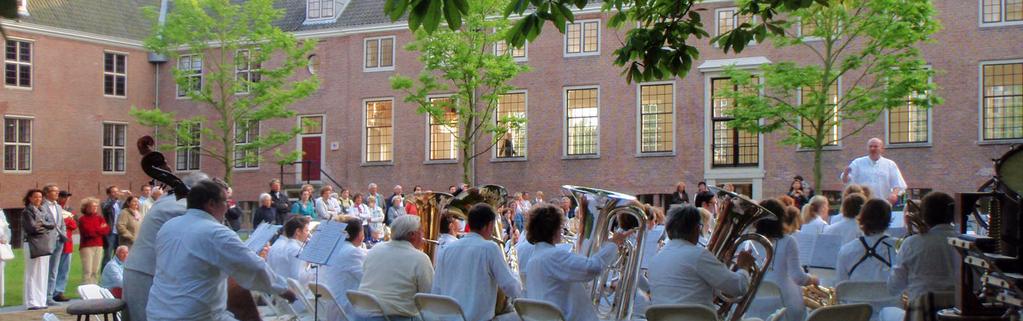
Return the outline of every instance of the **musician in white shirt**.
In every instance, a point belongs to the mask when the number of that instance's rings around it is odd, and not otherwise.
[[[880,155],[884,152],[884,142],[880,139],[875,137],[868,140],[868,155],[857,158],[850,163],[845,169],[840,176],[841,181],[845,184],[853,183],[867,187],[874,193],[874,198],[886,199],[893,204],[898,201],[898,197],[908,187],[896,163]]]
[[[760,201],[760,205],[777,216],[777,220],[760,220],[755,224],[757,233],[765,236],[774,244],[774,252],[773,259],[764,276],[764,281],[775,283],[779,287],[781,294],[781,305],[786,308],[783,319],[789,321],[802,321],[805,317],[805,306],[802,294],[802,286],[819,284],[817,277],[805,273],[800,262],[798,246],[793,236],[786,234],[786,230],[790,229],[792,225],[797,223],[798,217],[789,213],[781,202],[775,199]],[[778,308],[770,298],[764,298],[756,297],[750,310],[752,311],[746,315],[760,316],[756,312],[771,312]],[[757,245],[759,256],[765,255],[763,249]]]
[[[595,308],[589,298],[589,291],[585,289],[584,283],[591,281],[600,275],[607,265],[615,260],[617,248],[635,231],[617,232],[595,253],[589,257],[558,249],[553,244],[561,244],[561,233],[565,218],[560,209],[551,205],[541,205],[533,208],[532,216],[527,224],[528,239],[534,246],[532,255],[525,268],[529,277],[526,283],[526,298],[547,301],[561,308],[567,321],[588,321],[597,320]]]
[[[857,193],[853,193],[844,198],[842,204],[841,213],[844,219],[829,225],[825,228],[823,234],[838,235],[841,237],[841,244],[847,243],[861,236],[861,232],[856,219],[857,216],[868,199],[861,194]]]
[[[474,206],[469,210],[468,217],[469,232],[462,238],[447,245],[444,251],[438,253],[436,260],[436,268],[431,293],[453,297],[462,308],[467,320],[491,320],[495,318],[495,301],[497,297],[497,289],[500,288],[510,301],[521,296],[521,285],[512,273],[498,244],[492,241],[497,215],[489,205],[482,203]]]
[[[377,244],[368,252],[363,267],[365,271],[358,290],[375,295],[381,303],[384,312],[390,321],[418,320],[418,310],[413,301],[413,296],[417,293],[428,293],[432,287],[434,271],[430,258],[420,250],[424,245],[423,233],[420,222],[420,217],[415,215],[408,215],[397,218],[392,224],[392,239],[388,242]],[[364,316],[357,315],[356,320],[383,320],[382,316]]]
[[[749,282],[749,275],[746,270],[754,263],[754,257],[747,251],[740,252],[736,264],[742,269],[733,272],[705,248],[697,245],[703,226],[698,209],[690,205],[680,206],[670,207],[665,229],[670,239],[663,249],[651,259],[649,273],[652,304],[699,304],[715,310],[713,303],[716,290],[730,296],[738,296],[746,293]]]
[[[313,275],[308,263],[297,258],[303,247],[308,240],[310,235],[308,227],[311,218],[305,216],[295,215],[284,224],[284,235],[272,244],[267,256],[267,262],[273,271],[278,274],[287,279],[293,279],[299,282],[300,286],[306,286],[312,279]],[[299,301],[295,301],[294,308],[299,312],[304,311],[306,307]]]
[[[221,223],[228,208],[225,190],[226,186],[210,181],[202,181],[191,189],[187,198],[188,209],[184,215],[171,219],[165,223],[156,235],[156,269],[146,311],[149,320],[234,320],[234,316],[226,310],[227,298],[227,277],[231,277],[241,286],[247,289],[278,294],[290,301],[295,301],[295,294],[288,290],[286,280],[272,271],[262,259],[244,245],[235,232]]]
[[[931,192],[924,197],[921,203],[921,214],[928,227],[928,231],[908,237],[904,240],[894,262],[891,274],[887,282],[889,292],[896,295],[906,291],[911,302],[919,296],[931,292],[954,291],[957,271],[961,262],[961,258],[954,248],[948,244],[948,238],[959,236],[951,224],[954,216],[955,202],[953,198],[947,194],[939,192]]]
[[[890,274],[892,262],[896,254],[893,239],[885,233],[890,223],[891,217],[891,207],[886,201],[878,199],[872,199],[864,205],[857,219],[859,225],[863,235],[843,245],[839,251],[835,274],[836,283],[847,280],[856,281],[874,281],[885,282]]]
[[[811,198],[809,202],[803,206],[801,218],[803,224],[800,229],[802,232],[814,234],[820,234],[824,232],[825,228],[829,226],[829,210],[830,210],[827,198],[820,195],[818,195]]]
[[[347,291],[358,289],[363,276],[363,265],[367,252],[362,246],[365,236],[360,219],[349,216],[337,216],[333,219],[347,224],[345,230],[347,234],[347,238],[335,248],[327,264],[321,267],[320,276],[323,283],[333,295],[337,305],[342,309],[347,316],[354,317],[354,310],[346,295]],[[335,307],[328,305],[327,320],[341,320],[339,311],[334,311]]]
[[[459,225],[458,220],[454,214],[446,212],[442,215],[440,227],[440,235],[438,240],[438,250],[443,248],[458,240],[457,234]]]

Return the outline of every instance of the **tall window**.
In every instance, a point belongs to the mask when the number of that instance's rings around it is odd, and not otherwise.
[[[181,72],[185,74],[187,78],[185,86],[178,85],[177,90],[177,97],[187,97],[189,93],[200,91],[202,88],[202,78],[203,58],[198,55],[182,55],[179,59],[177,69]]]
[[[673,84],[654,84],[650,85],[640,85],[639,113],[640,117],[640,153],[657,153],[673,151],[673,133],[674,117]]]
[[[446,108],[445,112],[441,118],[428,116],[430,132],[428,148],[430,160],[453,160],[457,158],[458,116],[454,109]],[[450,106],[452,99],[449,97],[435,97],[430,99],[431,104],[435,104],[443,107]]]
[[[565,55],[586,55],[599,53],[600,20],[590,20],[588,21],[579,21],[575,23],[568,23],[565,35]]]
[[[126,124],[103,123],[103,172],[125,172],[125,148]]]
[[[734,119],[728,113],[735,105],[734,99],[721,96],[727,90],[753,90],[749,88],[741,88],[733,83],[729,78],[711,78],[712,109],[711,118],[713,127],[712,134],[712,167],[754,167],[759,165],[759,136],[755,133],[728,127],[727,123]],[[755,82],[760,81],[755,77]]]
[[[982,0],[981,7],[983,23],[1023,23],[1023,0]]]
[[[737,15],[737,8],[725,8],[716,10],[716,14],[717,34],[720,35],[728,32],[736,28],[742,24],[751,21],[752,16],[748,15]]]
[[[840,136],[839,117],[837,107],[839,96],[839,82],[835,81],[828,89],[825,104],[831,107],[831,118],[826,125],[828,131],[825,135],[825,146],[838,146]],[[801,88],[800,104],[810,103],[816,98],[811,96],[811,90],[808,88]],[[811,136],[816,135],[816,131],[810,121],[806,119],[801,119],[801,125],[805,133]]]
[[[3,143],[4,149],[4,171],[27,171],[31,170],[32,128],[32,119],[26,118],[18,118],[4,117],[4,139]]]
[[[31,80],[32,76],[32,42],[16,40],[6,40],[4,62],[5,60],[5,85],[16,87],[31,88],[32,84]]]
[[[122,97],[126,97],[126,80],[127,76],[126,67],[126,55],[122,54],[106,52],[104,55],[104,95]]]
[[[394,45],[395,37],[391,36],[387,37],[371,38],[366,39],[364,44],[365,60],[364,69],[371,71],[376,70],[393,70],[394,62]]]
[[[501,40],[494,43],[494,49],[496,55],[506,54],[511,56],[517,61],[522,61],[526,59],[527,53],[528,43],[526,43],[520,48],[509,47],[505,40]]]
[[[378,101],[367,101],[365,107],[366,108],[365,115],[366,120],[365,127],[365,140],[366,144],[365,151],[365,158],[366,162],[388,162],[393,160],[393,133],[392,118],[393,102],[390,100],[380,100]]]
[[[244,149],[249,145],[253,143],[259,135],[259,121],[241,121],[235,123],[234,164],[234,168],[258,168],[258,149]]]
[[[526,92],[517,92],[502,94],[498,99],[496,118],[498,127],[509,127],[507,120],[512,117],[521,118],[525,119],[527,117],[526,102]],[[503,137],[497,138],[500,140],[496,146],[498,158],[507,158],[526,157],[527,147],[527,124],[522,124],[517,128],[510,128],[507,134]]]
[[[199,170],[200,165],[200,124],[178,124],[179,131],[183,126],[192,138],[188,140],[177,139],[176,148],[176,170],[182,171],[187,170]]]
[[[332,18],[334,15],[334,0],[308,0],[307,7],[307,19],[317,19]]]
[[[567,135],[566,139],[567,147],[566,154],[571,156],[598,155],[599,145],[598,127],[599,121],[599,107],[598,103],[599,89],[595,88],[586,88],[584,89],[570,89],[566,90],[566,115]]]
[[[1019,139],[1023,138],[1023,63],[1006,63],[1002,64],[991,64],[983,65],[983,140]]]
[[[236,79],[239,83],[236,92],[239,93],[248,93],[252,83],[260,82],[260,75],[259,70],[261,66],[257,63],[253,62],[252,53],[247,49],[243,49],[236,52],[235,60],[235,65]]]
[[[930,110],[922,107],[914,103],[913,98],[918,94],[914,93],[906,99],[906,104],[888,110],[888,144],[894,145],[901,144],[913,144],[926,143],[930,142],[930,133],[929,122]]]

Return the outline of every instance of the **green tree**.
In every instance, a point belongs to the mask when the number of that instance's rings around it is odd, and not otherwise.
[[[283,17],[283,11],[273,8],[273,0],[252,0],[239,4],[230,0],[176,1],[167,16],[165,25],[157,27],[145,43],[147,48],[176,62],[173,72],[180,96],[186,96],[199,108],[191,118],[178,119],[176,114],[156,109],[132,109],[131,114],[143,125],[156,127],[161,141],[189,145],[197,143],[197,136],[188,129],[199,125],[199,136],[207,143],[202,145],[198,154],[218,161],[225,168],[224,179],[230,184],[235,164],[258,162],[260,152],[276,148],[275,155],[279,158],[296,159],[297,153],[284,155],[278,147],[292,140],[300,129],[280,130],[259,128],[259,122],[276,119],[292,119],[296,113],[288,106],[318,90],[319,81],[316,76],[298,80],[294,72],[306,65],[306,56],[314,50],[315,41],[298,42],[293,35],[274,26],[273,22]],[[201,77],[190,69],[201,65]],[[174,148],[175,144],[163,144],[162,149]]]
[[[438,30],[432,33],[421,30],[415,33],[415,40],[407,46],[407,50],[419,52],[419,59],[423,64],[423,69],[416,80],[400,75],[391,78],[392,88],[406,93],[404,101],[417,104],[417,113],[430,115],[431,123],[452,125],[446,127],[455,138],[463,171],[463,183],[475,184],[474,160],[492,149],[506,132],[519,127],[525,122],[524,118],[508,116],[497,118],[498,98],[512,88],[507,83],[521,73],[528,71],[529,67],[516,62],[508,53],[496,53],[495,46],[501,46],[510,24],[506,18],[493,18],[499,11],[496,0],[472,0],[459,30]],[[451,99],[430,99],[429,95],[453,91]],[[486,136],[494,138],[481,150],[477,151],[477,147]]]
[[[796,56],[811,57],[812,62],[802,65],[792,62],[779,62],[762,67],[762,80],[747,71],[733,70],[726,71],[738,88],[755,90],[728,90],[722,94],[735,102],[734,107],[726,112],[734,117],[729,126],[759,133],[768,133],[783,129],[787,135],[781,142],[812,150],[814,159],[814,186],[821,186],[821,157],[824,150],[845,138],[856,134],[875,121],[887,110],[912,104],[920,108],[928,108],[940,103],[940,99],[931,94],[934,86],[928,81],[934,71],[927,67],[917,47],[940,29],[931,2],[914,0],[843,0],[834,2],[828,7],[816,5],[792,11],[783,35],[772,37],[776,47],[795,47],[802,52]]]
[[[602,11],[615,13],[609,21],[611,27],[630,26],[621,48],[614,51],[616,65],[626,67],[623,71],[627,81],[643,81],[685,76],[691,68],[693,61],[699,59],[699,51],[690,41],[690,37],[698,39],[708,36],[695,5],[703,0],[601,0]],[[743,23],[733,30],[712,39],[726,52],[733,50],[740,53],[751,40],[762,41],[772,34],[782,34],[785,21],[775,18],[782,12],[807,7],[813,4],[825,5],[842,0],[747,0],[740,3],[738,14],[760,17],[757,23]],[[516,14],[520,16],[507,35],[507,39],[514,47],[522,47],[526,41],[532,41],[540,34],[547,21],[551,21],[560,32],[565,33],[567,22],[575,22],[572,7],[581,9],[597,0],[501,0],[506,3],[502,14],[506,17]],[[417,31],[420,27],[428,33],[435,32],[443,18],[451,30],[461,29],[464,17],[469,16],[470,0],[387,0],[384,9],[393,22],[407,15],[410,29]]]

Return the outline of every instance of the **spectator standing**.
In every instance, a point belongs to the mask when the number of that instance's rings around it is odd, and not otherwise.
[[[78,225],[80,229],[80,242],[79,249],[82,263],[83,279],[82,284],[96,284],[98,280],[104,238],[110,233],[110,227],[99,213],[100,209],[99,202],[96,198],[87,198],[82,201],[81,210],[82,215],[79,219]]]
[[[392,204],[391,205],[387,213],[387,218],[391,221],[400,217],[408,214],[405,209],[406,208],[404,202],[402,195],[398,194],[393,196],[389,203]]]
[[[64,243],[63,250],[60,256],[60,262],[58,266],[56,282],[52,299],[58,302],[65,302],[70,300],[63,294],[68,281],[73,250],[74,250],[73,233],[77,228],[77,224],[74,217],[73,210],[66,204],[72,194],[65,191],[60,191],[58,195],[58,203],[61,207],[62,215],[66,232],[66,240]]]
[[[698,184],[698,190],[694,202],[694,206],[699,208],[704,207],[703,202],[714,198],[713,192],[712,194],[707,187],[706,183],[701,180]]]
[[[316,216],[321,220],[331,220],[336,216],[342,214],[340,202],[334,197],[332,197],[333,193],[333,188],[330,186],[323,186],[320,190],[320,196],[315,201]]]
[[[226,193],[227,193],[229,209],[225,215],[225,222],[232,230],[236,232],[240,230],[241,226],[241,222],[240,220],[243,215],[242,209],[238,206],[236,201],[232,198],[233,194],[233,190],[228,186]]]
[[[368,186],[368,191],[366,197],[364,201],[368,201],[371,196],[375,199],[374,204],[367,204],[371,209],[374,205],[383,208],[385,204],[384,205],[384,200],[382,195],[378,191],[378,186],[374,183],[370,183]]]
[[[383,211],[385,213],[390,213],[390,208],[394,205],[392,204],[394,196],[403,196],[403,189],[401,185],[395,185],[392,190],[392,195],[388,197],[384,200]],[[393,221],[394,217],[388,215],[386,220],[389,225]]]
[[[101,205],[103,217],[107,224],[111,229],[110,233],[106,236],[103,246],[102,258],[100,267],[104,267],[106,263],[110,258],[119,241],[116,229],[113,228],[117,224],[121,209],[123,208],[123,203],[119,202],[122,194],[119,188],[115,185],[111,185],[106,188],[107,199]]]
[[[0,209],[0,244],[11,244],[11,232],[10,225],[6,218],[6,215],[2,209]],[[0,259],[0,306],[6,305],[4,300],[5,294],[5,268],[6,262]]]
[[[25,207],[22,211],[21,220],[25,244],[23,248],[28,250],[25,256],[26,260],[23,290],[24,303],[27,309],[34,310],[46,308],[50,299],[47,295],[47,285],[50,259],[49,255],[53,255],[56,238],[54,231],[56,224],[43,208],[43,190],[31,189],[27,193],[23,200]]]
[[[140,195],[138,196],[140,212],[143,218],[149,209],[153,204],[155,200],[152,197],[152,186],[148,184],[144,184],[140,189]]]
[[[513,210],[514,216],[514,221],[515,227],[520,233],[524,230],[525,218],[525,212],[529,210],[529,207],[524,207],[524,203],[523,194],[520,192],[514,194],[514,200],[511,204]]]
[[[311,197],[311,191],[307,190],[302,190],[300,193],[300,198],[292,204],[291,211],[292,216],[297,215],[305,216],[311,219],[317,219],[315,205]]]
[[[568,219],[571,219],[575,217],[575,209],[572,205],[572,201],[570,197],[566,196],[561,198],[560,207],[565,214]]]
[[[130,248],[134,244],[141,222],[143,218],[141,212],[138,199],[130,195],[125,201],[125,208],[123,209],[116,225],[119,237],[119,245],[124,245]]]
[[[342,188],[338,201],[341,208],[342,213],[348,214],[352,214],[351,211],[354,205],[354,203],[351,197],[350,191],[348,189]]]
[[[795,202],[795,206],[801,208],[808,203],[813,196],[812,191],[810,191],[804,187],[804,183],[800,176],[796,176],[790,184],[790,189],[786,195],[792,198]]]
[[[386,218],[381,207],[374,205],[378,203],[373,195],[366,197],[367,202],[363,205],[368,209],[368,216],[367,221],[369,224],[371,231],[380,234],[384,232],[385,222]],[[378,242],[379,237],[374,236],[373,240]]]
[[[670,205],[682,205],[690,203],[690,199],[688,194],[686,190],[686,184],[681,181],[677,183],[675,190],[672,194],[669,206]]]
[[[123,287],[124,262],[126,261],[129,251],[129,246],[122,245],[115,249],[115,257],[107,263],[103,270],[101,282],[100,286],[111,291],[115,298],[122,299]]]
[[[544,197],[544,193],[542,191],[538,191],[535,193],[535,197],[530,205],[535,206],[544,205],[545,201]]]
[[[275,213],[273,223],[279,225],[283,225],[290,212],[290,202],[286,193],[281,190],[282,185],[280,179],[272,179],[270,183],[270,190],[269,194],[272,200],[272,205],[275,210]]]
[[[273,199],[271,195],[266,193],[264,193],[259,196],[260,206],[253,211],[253,221],[252,226],[254,230],[259,224],[263,223],[276,224],[277,210],[273,206]]]
[[[55,238],[55,242],[51,250],[47,283],[46,294],[47,301],[50,306],[57,305],[57,302],[52,299],[54,297],[57,277],[65,242],[67,240],[66,229],[63,218],[63,206],[58,203],[60,191],[58,185],[50,184],[44,187],[43,211],[54,224],[54,228],[52,232]]]

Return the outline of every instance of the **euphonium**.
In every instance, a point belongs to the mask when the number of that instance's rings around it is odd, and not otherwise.
[[[737,297],[731,297],[718,293],[714,303],[718,306],[717,312],[719,320],[740,320],[754,298],[758,288],[768,268],[773,260],[774,249],[772,243],[763,235],[745,232],[757,222],[764,219],[777,220],[777,216],[744,196],[713,187],[708,188],[722,198],[721,207],[718,214],[718,223],[715,227],[707,247],[718,259],[734,270],[736,269],[734,258],[739,246],[746,241],[758,243],[764,248],[765,256],[763,263],[759,266],[754,265],[750,274],[750,283],[745,294]]]
[[[564,193],[574,198],[579,207],[576,214],[579,221],[576,252],[583,255],[590,256],[597,252],[613,231],[631,218],[636,226],[627,226],[627,228],[638,227],[634,240],[628,240],[618,248],[618,259],[603,271],[591,286],[591,298],[601,319],[630,320],[632,313],[632,302],[638,283],[641,260],[642,246],[646,230],[647,215],[643,206],[632,196],[616,192],[584,187],[566,185],[561,187]],[[596,213],[592,213],[590,209],[596,209]]]

